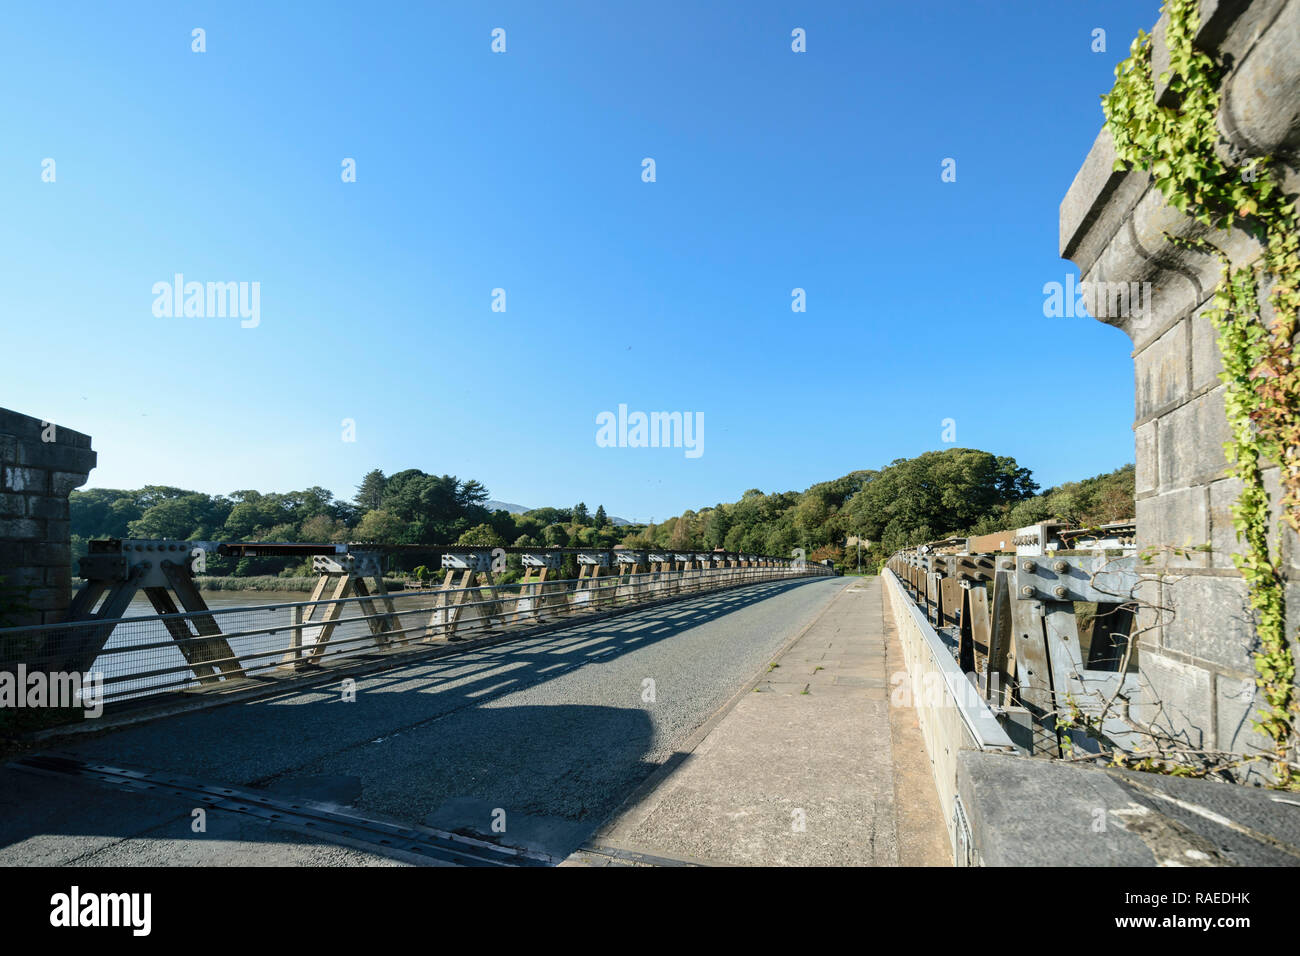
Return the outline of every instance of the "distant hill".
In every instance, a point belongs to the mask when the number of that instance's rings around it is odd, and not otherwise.
[[[533,509],[522,505],[489,499],[483,502],[483,506],[490,511],[503,510],[511,514],[522,514]],[[629,520],[615,516],[609,516],[610,522],[616,526],[627,526],[633,524]]]

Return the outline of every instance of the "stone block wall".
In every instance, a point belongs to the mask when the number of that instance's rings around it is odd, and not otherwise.
[[[89,436],[6,409],[0,409],[0,575],[3,600],[22,602],[29,610],[7,614],[8,625],[51,623],[61,619],[71,601],[71,561],[69,493],[85,482],[97,459]]]
[[[1259,244],[1244,234],[1211,232],[1169,207],[1145,171],[1114,172],[1115,153],[1109,133],[1102,130],[1060,206],[1060,253],[1079,267],[1081,279],[1092,287],[1091,314],[1124,330],[1132,340],[1135,382],[1136,515],[1141,546],[1212,546],[1189,557],[1162,556],[1156,563],[1157,580],[1143,587],[1143,596],[1167,607],[1153,630],[1143,636],[1139,659],[1145,695],[1133,715],[1170,730],[1195,747],[1245,752],[1264,741],[1249,726],[1254,709],[1254,628],[1243,582],[1231,558],[1240,548],[1229,512],[1240,487],[1227,476],[1223,445],[1229,438],[1217,337],[1204,313],[1220,276],[1218,260],[1174,246],[1166,235],[1207,238],[1229,253],[1236,267],[1259,258]],[[1280,163],[1285,191],[1300,194],[1300,0],[1200,0],[1201,24],[1195,43],[1227,67],[1221,86],[1220,152],[1231,163],[1269,153]],[[1282,547],[1288,576],[1288,634],[1300,631],[1300,550],[1294,533],[1285,533]],[[1149,309],[1104,315],[1107,283],[1150,283]],[[1166,19],[1162,17],[1154,32],[1153,73],[1161,72]],[[1265,472],[1273,502],[1278,500],[1278,469]]]

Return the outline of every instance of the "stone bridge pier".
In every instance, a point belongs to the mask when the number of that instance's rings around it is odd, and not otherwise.
[[[1163,553],[1153,566],[1155,577],[1139,596],[1169,610],[1148,620],[1154,628],[1143,635],[1138,664],[1149,694],[1134,716],[1172,730],[1192,748],[1245,753],[1267,741],[1252,729],[1255,634],[1245,584],[1231,558],[1240,549],[1230,514],[1241,484],[1227,475],[1223,444],[1230,438],[1216,333],[1206,315],[1220,275],[1218,259],[1174,245],[1169,237],[1208,239],[1228,253],[1235,269],[1260,259],[1261,246],[1244,233],[1210,231],[1168,206],[1147,171],[1115,171],[1116,155],[1110,132],[1102,129],[1060,207],[1060,254],[1077,265],[1090,293],[1090,314],[1125,331],[1132,340],[1135,371],[1136,517],[1140,547],[1211,547],[1184,557]],[[1219,117],[1220,155],[1234,167],[1252,157],[1272,155],[1286,194],[1300,193],[1300,0],[1200,0],[1201,24],[1194,43],[1224,66]],[[1295,534],[1287,531],[1282,544],[1290,636],[1300,629],[1299,551]],[[1154,29],[1152,50],[1157,99],[1166,104],[1168,88],[1157,78],[1168,66],[1165,15]],[[1279,468],[1271,467],[1264,473],[1275,512],[1279,495]]]
[[[12,410],[0,409],[0,580],[0,624],[12,626],[53,623],[61,620],[71,600],[71,561],[69,492],[85,483],[97,460],[89,436]]]

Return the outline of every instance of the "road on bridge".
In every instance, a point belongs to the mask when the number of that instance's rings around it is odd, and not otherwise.
[[[577,848],[704,723],[763,673],[776,653],[808,627],[853,579],[822,578],[763,584],[700,597],[356,678],[354,701],[338,682],[135,725],[50,748],[68,760],[0,771],[0,865],[377,865],[418,861],[501,862],[475,842],[442,838],[455,833],[526,851],[515,862],[557,862]],[[462,859],[447,847],[466,849]]]

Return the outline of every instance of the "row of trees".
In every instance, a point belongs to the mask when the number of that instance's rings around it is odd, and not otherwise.
[[[972,449],[953,448],[898,460],[878,471],[856,471],[836,480],[815,484],[803,492],[764,493],[752,488],[739,501],[693,511],[627,535],[628,546],[736,550],[786,556],[799,547],[812,559],[854,564],[857,547],[845,551],[844,544],[852,537],[872,542],[863,554],[863,565],[876,566],[897,548],[941,538],[1024,526],[1045,520],[1064,520],[1081,527],[1134,517],[1134,468],[1130,464],[1110,473],[1039,492],[1030,472],[1011,458]]]
[[[592,514],[584,502],[569,509],[541,508],[519,515],[483,507],[489,493],[480,482],[410,469],[388,476],[376,469],[365,475],[352,501],[337,499],[327,489],[315,487],[299,492],[265,494],[249,490],[216,496],[168,486],[149,486],[136,490],[97,489],[74,491],[70,497],[72,538],[75,557],[86,553],[88,540],[95,538],[167,538],[185,540],[314,542],[331,543],[363,542],[397,545],[562,546],[613,547],[625,532],[612,524],[602,504]],[[293,574],[308,566],[281,558],[247,558],[237,562],[213,555],[208,561],[209,573],[246,575]],[[397,566],[420,562],[415,556]]]
[[[377,468],[365,475],[352,501],[336,499],[326,488],[266,494],[250,490],[215,496],[167,486],[150,486],[132,491],[96,489],[71,493],[73,548],[81,554],[88,539],[102,537],[168,538],[186,540],[342,542],[417,545],[612,547],[727,550],[786,555],[801,547],[810,558],[844,560],[843,544],[850,537],[869,539],[872,566],[899,547],[956,534],[978,533],[1058,518],[1082,526],[1133,517],[1133,466],[1040,493],[1029,471],[1010,458],[972,449],[947,449],[895,461],[879,471],[863,470],[795,492],[764,493],[752,488],[736,501],[685,513],[658,524],[614,526],[601,504],[592,514],[584,502],[567,509],[539,508],[518,515],[485,507],[488,491],[480,482],[410,469],[387,476]],[[214,556],[208,570],[216,574],[287,574],[302,570],[279,558],[242,559],[238,564]],[[418,555],[396,565],[407,570],[424,562]]]

